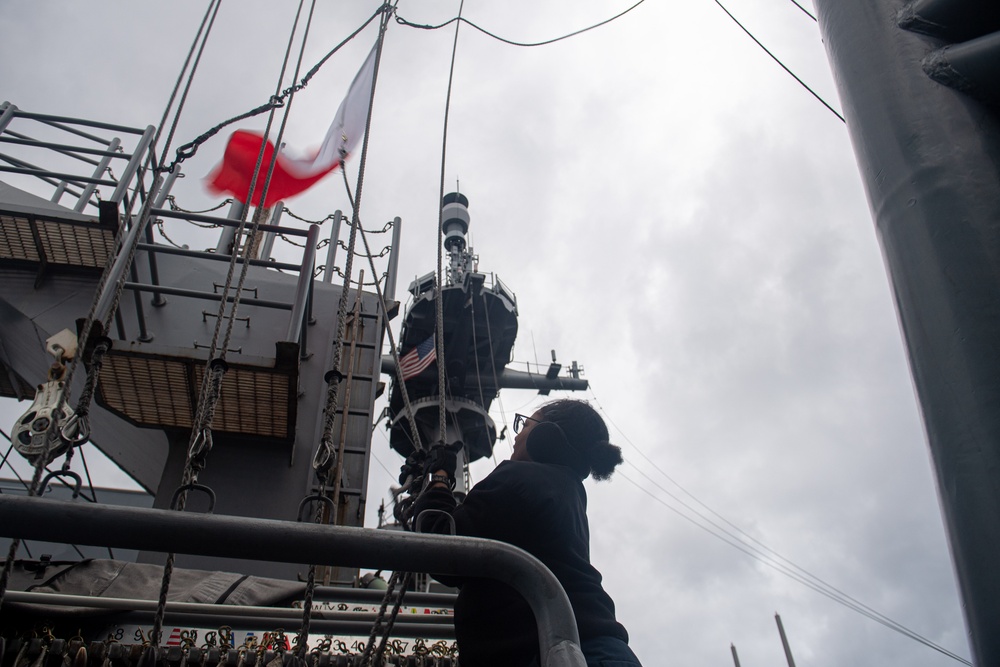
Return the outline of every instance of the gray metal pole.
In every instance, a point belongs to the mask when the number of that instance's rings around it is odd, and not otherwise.
[[[323,279],[323,283],[332,283],[334,272],[334,265],[338,244],[341,225],[343,217],[341,210],[336,210],[334,214],[332,227],[329,242]]]
[[[316,247],[319,233],[319,225],[311,223],[305,245],[302,262],[299,269],[299,273],[293,305],[285,340],[291,342],[299,342],[302,330],[307,303],[309,288],[313,280],[313,272],[315,264]]]
[[[4,132],[18,110],[19,109],[8,101],[5,101],[0,107],[2,110],[2,114],[0,114],[0,135]]]
[[[77,212],[82,212],[86,207],[90,199],[97,187],[95,183],[89,183],[83,190],[73,210]],[[109,165],[112,158],[108,155],[104,155],[93,173],[93,179],[100,179]],[[111,152],[117,150],[121,143],[120,139],[116,137],[111,140],[108,148]]]
[[[734,662],[735,667],[741,667],[735,645],[731,643],[731,651]]]
[[[109,272],[95,312],[95,321],[104,321],[110,313],[108,312],[114,300],[119,284],[128,268],[129,260],[129,249],[138,242],[137,240],[149,223],[151,215],[139,215],[138,220],[133,220],[132,226],[128,229],[114,262]],[[162,177],[157,177],[153,184],[153,192],[155,193],[163,181]]]
[[[466,577],[484,577],[500,580],[517,590],[530,605],[538,627],[542,667],[585,667],[575,617],[567,595],[555,576],[535,557],[507,543],[477,538],[430,535],[273,520],[67,502],[0,494],[0,536],[102,546],[150,551],[187,553],[227,558],[253,559],[289,563],[310,563],[409,571],[424,571]]]
[[[228,256],[236,250],[233,248],[236,237],[236,226],[224,226],[220,235],[216,250],[217,254]],[[241,220],[244,211],[245,204],[239,200],[235,200],[231,203],[227,218],[234,220]]]
[[[145,128],[135,148],[131,158],[123,170],[116,189],[109,200],[117,204],[122,202],[132,179],[136,174],[141,163],[146,159],[145,155],[152,141],[155,129],[152,125]]]
[[[172,170],[167,175],[163,185],[154,200],[152,206],[153,209],[161,209],[170,193],[175,182],[181,175],[180,164],[174,166]]]
[[[795,667],[794,661],[782,622],[779,614],[775,613],[775,617],[784,652],[787,660],[788,667]]]
[[[262,260],[269,260],[273,249],[276,233],[272,231],[267,231],[264,236],[259,257]],[[283,201],[275,203],[269,224],[276,227],[279,225],[284,209]]]
[[[1000,408],[1000,218],[1000,118],[970,97],[930,80],[922,69],[922,59],[940,46],[940,41],[897,28],[897,14],[908,4],[901,0],[814,0],[821,29],[888,270],[937,479],[937,484],[968,625],[974,663],[984,667],[1000,664],[1000,568],[996,567],[1000,544]]]
[[[401,232],[401,218],[397,216],[393,221],[392,242],[392,249],[389,255],[389,260],[386,283],[384,294],[386,302],[394,301],[397,283]]]

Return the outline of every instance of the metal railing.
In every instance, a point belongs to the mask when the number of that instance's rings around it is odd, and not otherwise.
[[[564,589],[554,575],[537,558],[510,544],[478,538],[440,536],[248,518],[95,505],[31,498],[0,496],[0,535],[17,538],[66,541],[160,552],[175,552],[227,558],[264,560],[287,563],[306,563],[414,571],[426,571],[462,577],[482,577],[500,580],[517,590],[531,607],[537,623],[542,667],[585,667],[574,612]]]
[[[0,144],[19,149],[18,156],[0,150],[0,172],[32,176],[54,187],[50,200],[56,204],[67,194],[78,199],[71,209],[81,214],[88,206],[97,207],[98,191],[99,186],[113,188],[112,195],[99,198],[121,205],[131,187],[140,188],[133,182],[143,161],[148,158],[154,133],[153,125],[143,129],[70,117],[26,112],[6,101],[0,107]],[[107,138],[91,133],[92,128],[135,137],[126,150],[120,137]],[[125,166],[117,177],[109,175],[112,160],[125,161]],[[81,163],[86,166],[83,171],[77,171]],[[46,161],[45,165],[36,164],[35,160]],[[84,140],[84,144],[68,142]],[[10,128],[16,122],[18,130]]]

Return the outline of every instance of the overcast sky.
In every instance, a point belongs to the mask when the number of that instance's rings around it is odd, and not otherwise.
[[[669,508],[688,514],[672,496],[696,506],[689,493],[760,542],[837,588],[954,652],[969,654],[923,433],[879,248],[845,126],[763,53],[711,0],[647,2],[606,27],[538,49],[512,47],[463,27],[459,35],[446,168],[448,191],[458,179],[470,202],[472,240],[483,270],[494,272],[517,293],[520,322],[516,361],[579,360],[617,441],[628,462],[610,483],[588,483],[593,556],[644,665],[731,665],[731,641],[745,666],[784,664],[772,614],[781,613],[798,665],[944,666],[955,661],[860,616],[716,539]],[[137,126],[156,124],[207,0],[162,3],[4,0],[0,5],[0,96],[29,111],[72,115]],[[400,286],[434,268],[442,122],[453,28],[429,32],[392,24],[387,35],[377,94],[361,217],[372,228],[400,215],[404,223]],[[272,94],[296,3],[241,0],[224,4],[177,133],[180,143]],[[723,0],[737,17],[834,107],[839,104],[817,25],[788,0]],[[470,2],[464,16],[493,32],[518,41],[544,40],[598,22],[632,3],[589,0]],[[291,151],[317,147],[352,77],[376,38],[373,26],[336,56],[296,98],[285,138]],[[320,3],[304,60],[309,67],[374,11],[377,2]],[[201,148],[175,192],[182,207],[201,208],[216,203],[199,182],[221,156],[225,134]],[[337,177],[286,203],[296,213],[313,220],[349,206]],[[376,430],[369,507],[376,507],[400,463]],[[439,23],[457,13],[458,1],[400,1],[399,14],[416,23]],[[498,424],[541,403],[531,392],[506,391],[493,408]],[[472,470],[478,480],[493,466],[487,461]],[[6,424],[25,407],[5,406]],[[509,455],[509,444],[497,443],[497,457]]]

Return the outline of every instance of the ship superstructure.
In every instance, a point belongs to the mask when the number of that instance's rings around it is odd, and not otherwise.
[[[20,537],[135,551],[136,563],[108,559],[70,563],[17,561],[4,577],[4,626],[26,631],[49,615],[52,640],[32,643],[19,634],[12,664],[85,648],[93,660],[140,660],[142,643],[175,644],[172,628],[191,633],[212,631],[215,654],[196,654],[210,662],[238,661],[250,649],[268,662],[285,654],[280,632],[254,643],[263,630],[301,625],[323,664],[339,664],[364,643],[340,651],[330,637],[363,636],[382,621],[378,600],[402,600],[398,591],[364,590],[359,566],[482,574],[481,545],[362,529],[375,404],[384,389],[380,373],[397,374],[397,359],[435,333],[434,307],[439,298],[446,314],[442,331],[449,429],[442,439],[426,417],[441,398],[433,367],[393,384],[389,404],[393,448],[406,453],[400,434],[415,424],[424,448],[440,440],[465,443],[469,460],[489,455],[498,435],[488,408],[502,386],[533,386],[542,391],[587,387],[577,371],[560,379],[556,364],[545,374],[507,370],[517,328],[516,298],[498,279],[489,283],[466,244],[467,200],[457,193],[445,199],[444,249],[449,253],[448,283],[439,290],[424,278],[413,284],[397,355],[381,355],[387,321],[399,311],[394,292],[401,219],[384,226],[390,258],[381,276],[373,263],[338,286],[337,248],[356,253],[340,239],[341,212],[305,228],[283,224],[284,205],[251,210],[234,201],[226,214],[183,211],[170,194],[180,169],[159,177],[149,168],[154,131],[25,111],[5,102],[0,127],[26,157],[4,156],[12,179],[35,179],[53,187],[49,199],[36,194],[46,186],[0,188],[0,270],[8,287],[0,300],[4,315],[0,330],[5,394],[35,401],[14,427],[13,446],[34,461],[54,465],[35,486],[69,485],[70,502],[3,496],[6,529]],[[81,478],[55,460],[90,439],[153,494],[153,510],[80,502]],[[395,627],[417,652],[436,665],[454,658],[449,593],[408,595],[411,612],[430,613],[434,622],[401,620]],[[164,242],[184,223],[218,229],[214,246],[201,250]],[[498,555],[530,588],[543,592],[552,582],[517,563],[521,555]],[[108,611],[85,617],[71,633],[61,608],[89,605]],[[279,236],[302,245],[297,262],[271,252]],[[157,582],[163,572],[163,589],[187,604],[157,607]],[[127,657],[104,641],[103,633],[141,647]],[[557,645],[573,637],[568,625],[545,629]],[[105,173],[111,160],[127,161],[121,177],[111,181]],[[37,575],[56,586],[25,591]],[[94,585],[107,590],[103,600],[88,600]],[[388,654],[407,654],[399,643]],[[450,564],[446,553],[465,555]]]

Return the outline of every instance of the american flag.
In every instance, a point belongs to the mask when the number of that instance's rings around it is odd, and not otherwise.
[[[176,627],[172,629],[172,630],[166,642],[166,646],[180,646],[181,640],[181,629]]]
[[[399,361],[401,374],[404,381],[409,379],[418,375],[435,361],[436,357],[436,349],[433,335],[416,346],[405,355],[401,357]]]

